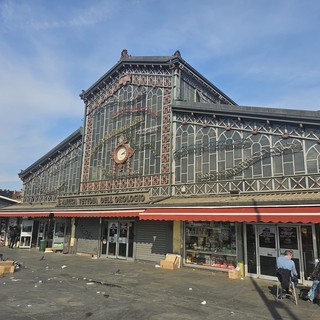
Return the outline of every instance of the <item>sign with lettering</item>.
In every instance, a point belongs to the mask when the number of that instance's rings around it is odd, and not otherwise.
[[[83,196],[61,197],[58,198],[58,202],[57,206],[62,207],[81,207],[98,206],[115,205],[119,204],[124,205],[145,203],[149,203],[149,192],[143,193],[136,193],[110,194],[106,194],[95,196],[97,195],[91,196],[92,195]]]
[[[272,148],[268,149],[263,149],[254,153],[251,157],[245,159],[241,162],[232,168],[221,172],[212,172],[200,174],[197,175],[197,181],[202,182],[220,180],[224,180],[229,179],[251,166],[255,163],[264,159],[268,157],[281,155],[285,151],[290,150],[295,153],[295,152],[299,152],[302,150],[302,146],[300,142],[292,142],[294,143],[281,144]]]
[[[229,150],[243,148],[247,148],[251,146],[252,142],[248,140],[242,139],[244,140],[235,140],[227,139],[229,140],[215,141],[211,141],[207,143],[200,143],[187,146],[183,146],[182,148],[178,149],[173,152],[173,158],[176,160],[191,153],[207,151],[214,152],[217,150]]]
[[[138,117],[138,118],[134,120],[130,123],[120,128],[113,130],[110,132],[109,132],[100,140],[93,146],[91,152],[91,156],[96,152],[98,148],[102,146],[106,141],[113,137],[118,135],[118,134],[127,130],[140,123],[144,122],[144,120],[142,117]]]

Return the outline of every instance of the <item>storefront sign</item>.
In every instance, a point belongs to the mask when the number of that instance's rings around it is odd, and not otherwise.
[[[58,197],[58,207],[69,207],[98,206],[102,206],[120,204],[134,204],[145,203],[149,202],[149,193],[141,193],[119,194],[106,194],[97,196],[65,197]]]
[[[132,178],[132,179],[142,176],[142,172],[136,171],[132,171],[128,173],[126,172],[110,172],[110,170],[104,169],[102,169],[102,172],[104,179],[128,179]],[[135,146],[134,149],[136,150]]]

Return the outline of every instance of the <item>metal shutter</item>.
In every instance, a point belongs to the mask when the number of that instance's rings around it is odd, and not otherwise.
[[[97,218],[83,218],[79,220],[76,229],[76,253],[82,253],[97,254],[99,247],[99,238],[100,220]]]
[[[136,238],[136,259],[140,260],[153,261],[158,262],[163,259],[166,253],[172,252],[173,230],[173,226],[171,221],[140,221],[137,223]]]

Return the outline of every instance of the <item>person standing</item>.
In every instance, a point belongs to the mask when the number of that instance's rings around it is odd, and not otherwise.
[[[313,282],[311,287],[308,293],[308,297],[309,301],[313,302],[319,292],[318,293],[318,288],[320,280],[320,261],[319,261],[316,266],[311,275],[310,276],[310,280],[314,281]]]
[[[13,247],[15,240],[15,231],[13,227],[11,226],[9,226],[8,237],[9,242],[8,246],[9,248],[13,248]]]
[[[293,282],[294,286],[295,287],[296,287],[298,283],[297,272],[294,261],[292,259],[293,255],[293,251],[290,249],[285,250],[285,251],[283,256],[279,256],[277,259],[277,270],[282,269],[289,270],[290,272],[291,279],[289,279]]]
[[[14,237],[13,244],[12,248],[13,246],[16,247],[17,247],[18,243],[20,239],[20,231],[18,227],[16,225],[14,228]]]

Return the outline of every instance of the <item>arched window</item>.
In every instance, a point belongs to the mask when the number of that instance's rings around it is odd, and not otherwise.
[[[195,171],[196,175],[199,174],[208,173],[212,171],[217,171],[216,157],[217,153],[216,148],[216,131],[213,127],[204,128],[200,127],[196,133],[195,146]]]
[[[312,146],[306,153],[306,157],[307,173],[310,174],[319,173],[320,164],[320,152],[319,148],[320,146],[316,145],[318,146]]]
[[[292,176],[298,173],[304,173],[304,164],[303,153],[302,148],[294,147],[295,145],[299,146],[301,142],[296,139],[288,139],[284,141],[282,140],[277,141],[274,145],[273,148],[274,153],[272,158],[273,160],[273,165],[274,175]]]
[[[218,166],[218,172],[221,173],[234,168],[240,162],[242,158],[242,151],[238,147],[237,141],[241,141],[242,138],[239,132],[232,130],[221,133],[217,142]],[[242,175],[241,172],[236,175]]]
[[[248,161],[248,167],[245,168],[243,174],[244,178],[265,177],[271,177],[272,173],[270,154],[267,150],[270,150],[270,141],[267,136],[263,135],[252,135],[247,138],[252,147],[244,149],[244,154],[243,161]]]
[[[195,93],[195,102],[201,102],[201,96],[198,90],[196,88]]]

